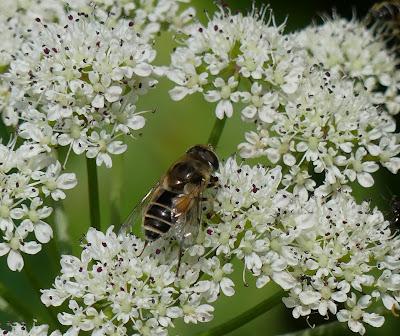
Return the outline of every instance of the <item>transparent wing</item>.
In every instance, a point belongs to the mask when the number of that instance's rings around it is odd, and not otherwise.
[[[121,234],[125,234],[131,232],[134,225],[139,220],[141,220],[142,214],[144,209],[148,204],[151,199],[154,192],[157,188],[159,184],[159,181],[143,198],[139,203],[135,205],[135,206],[121,226],[118,233]]]
[[[183,213],[178,218],[176,222],[173,227],[173,234],[183,248],[190,246],[194,244],[198,234],[201,223],[201,205],[200,201],[201,199],[201,194],[194,198],[192,202],[190,207]]]

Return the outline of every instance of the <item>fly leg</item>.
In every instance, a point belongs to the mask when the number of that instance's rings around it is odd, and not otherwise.
[[[144,246],[142,250],[138,256],[139,257],[141,257],[143,253],[148,245],[148,241],[145,241],[145,242]]]
[[[176,273],[176,277],[178,277],[181,263],[182,258],[183,254],[183,244],[179,244],[179,251],[177,268]]]
[[[217,186],[218,185],[218,181],[219,181],[218,177],[214,176],[211,176],[207,186],[207,188],[212,188]]]

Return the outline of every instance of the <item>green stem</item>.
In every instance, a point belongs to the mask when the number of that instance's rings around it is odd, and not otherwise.
[[[266,299],[260,303],[241,314],[205,332],[198,334],[198,336],[219,336],[224,335],[228,333],[241,327],[259,316],[267,312],[278,305],[281,301],[284,291],[279,291],[272,296]]]
[[[8,140],[9,142],[10,134],[7,128],[4,124],[2,120],[2,118],[0,118],[0,139],[2,142],[2,144],[7,144]],[[0,72],[1,74],[1,70]]]
[[[212,145],[214,148],[215,149],[216,148],[218,144],[227,119],[225,116],[223,119],[220,119],[216,118],[214,125],[208,140],[208,144]]]
[[[3,284],[0,284],[0,295],[3,300],[5,300],[11,309],[17,316],[22,317],[23,320],[27,322],[31,321],[36,314],[33,314],[28,307],[27,307],[22,303],[20,299],[17,298],[12,295],[10,290],[6,288],[5,288]]]
[[[100,217],[99,194],[98,184],[97,167],[95,159],[91,159],[87,158],[86,161],[87,165],[88,185],[89,202],[90,212],[90,222],[92,227],[98,229],[96,230],[101,230]]]
[[[309,328],[280,335],[281,336],[328,336],[341,335],[345,334],[346,327],[346,324],[338,322],[339,321],[335,321],[328,323],[317,326],[314,328]]]
[[[124,155],[118,155],[113,162],[112,180],[110,195],[110,203],[111,207],[110,212],[110,223],[116,227],[121,224],[121,215],[120,211],[121,205],[121,199],[122,181],[123,173]]]

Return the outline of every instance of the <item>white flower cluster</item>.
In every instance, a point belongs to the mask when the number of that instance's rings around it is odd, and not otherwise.
[[[221,119],[225,116],[231,117],[233,113],[233,103],[238,103],[241,99],[251,107],[242,111],[244,117],[249,118],[253,117],[265,102],[272,102],[280,94],[290,94],[296,91],[304,68],[303,59],[295,49],[293,40],[283,35],[283,25],[277,27],[271,13],[268,17],[269,9],[265,8],[259,12],[255,10],[247,16],[240,14],[232,15],[228,12],[220,11],[211,18],[206,26],[199,23],[192,25],[187,39],[183,42],[184,46],[178,47],[171,57],[171,64],[165,75],[178,85],[170,91],[171,98],[175,100],[182,100],[186,95],[201,91],[208,102],[218,102],[216,109],[216,116]],[[253,94],[242,94],[240,87],[249,87],[253,82],[255,87]],[[271,93],[263,96],[260,91]]]
[[[258,113],[257,131],[248,132],[245,137],[247,141],[239,145],[240,155],[245,158],[266,157],[271,165],[280,164],[286,167],[287,174],[283,181],[284,185],[295,185],[295,191],[307,198],[307,192],[313,190],[315,183],[309,174],[309,166],[316,173],[325,173],[325,186],[336,186],[332,189],[356,180],[364,187],[371,187],[374,182],[371,173],[377,171],[380,164],[396,175],[400,167],[400,160],[397,156],[400,152],[400,138],[396,132],[396,123],[392,116],[385,111],[377,108],[369,102],[367,92],[358,92],[352,82],[344,80],[328,71],[323,71],[317,66],[312,66],[307,75],[302,78],[298,90],[284,99],[274,101],[268,108],[268,113]]]
[[[216,300],[221,292],[228,296],[234,295],[234,282],[229,278],[234,268],[226,257],[236,254],[245,260],[247,268],[252,269],[257,255],[265,252],[269,245],[262,244],[258,236],[267,230],[268,220],[272,223],[279,208],[285,204],[287,192],[275,192],[280,180],[280,172],[279,168],[267,172],[262,168],[238,167],[234,161],[229,161],[221,171],[220,178],[228,183],[216,199],[231,210],[247,208],[259,216],[264,212],[263,222],[253,231],[249,230],[244,236],[238,234],[244,232],[245,214],[238,214],[237,218],[223,224],[212,224],[207,228],[202,228],[195,245],[186,250],[183,256],[178,276],[176,275],[178,246],[169,237],[158,241],[144,248],[144,241],[132,236],[117,236],[110,227],[105,234],[90,228],[86,237],[87,241],[80,258],[72,256],[64,256],[61,261],[61,275],[55,279],[54,288],[42,291],[42,302],[48,306],[60,306],[63,302],[68,302],[69,310],[59,314],[58,318],[61,324],[70,326],[69,333],[74,334],[81,330],[90,331],[92,335],[133,335],[167,335],[167,328],[173,326],[173,319],[182,318],[187,323],[206,322],[212,320],[214,308],[209,304]],[[245,192],[238,192],[239,183]],[[200,278],[203,273],[204,279]]]
[[[169,30],[173,32],[183,32],[197,14],[195,10],[192,6],[182,10],[182,4],[190,3],[190,0],[70,0],[66,2],[68,7],[76,11],[88,14],[94,13],[97,18],[111,25],[122,18],[132,20],[135,31],[139,32],[144,39],[149,40],[153,39],[161,30]]]
[[[36,254],[41,250],[41,245],[49,242],[53,235],[52,227],[45,221],[52,212],[52,208],[43,204],[43,200],[50,197],[55,201],[65,198],[64,190],[73,188],[77,182],[74,173],[61,173],[61,166],[59,162],[50,158],[47,152],[40,145],[23,144],[15,150],[12,145],[8,146],[0,144],[0,151],[0,230],[2,234],[2,242],[0,242],[0,256],[7,255],[7,265],[13,271],[19,271],[23,268],[24,262],[21,253]]]
[[[145,126],[145,120],[141,113],[135,111],[137,99],[155,85],[156,81],[151,77],[153,70],[151,63],[155,57],[155,52],[149,44],[141,39],[134,30],[130,21],[121,20],[115,27],[110,28],[81,14],[77,16],[69,15],[67,24],[46,24],[37,19],[37,26],[40,31],[35,39],[24,44],[23,49],[11,63],[8,72],[4,74],[4,81],[8,85],[7,95],[0,104],[5,124],[18,126],[18,135],[31,143],[38,143],[50,149],[58,145],[67,146],[76,154],[86,153],[87,158],[96,158],[97,165],[105,164],[109,168],[112,164],[110,154],[120,154],[126,150],[126,144],[116,139],[125,133],[129,135]]]
[[[16,51],[20,49],[25,39],[32,35],[32,25],[35,19],[38,18],[51,22],[57,20],[63,15],[64,11],[63,5],[61,1],[47,0],[17,0],[19,1],[0,0],[0,33],[2,37],[2,42],[0,45],[0,73],[3,73],[2,68],[7,68],[11,61],[15,55]]]
[[[364,323],[379,328],[384,322],[384,317],[375,313],[372,305],[379,301],[388,310],[399,310],[400,270],[400,237],[392,233],[381,212],[376,209],[370,211],[367,201],[360,205],[348,194],[340,193],[333,198],[315,196],[305,199],[280,191],[276,192],[268,180],[275,176],[274,182],[280,184],[280,175],[262,176],[266,170],[260,168],[238,167],[235,161],[228,161],[219,176],[221,188],[217,194],[214,209],[222,222],[207,231],[210,242],[204,246],[215,246],[217,254],[229,259],[233,255],[244,260],[245,268],[257,277],[256,286],[262,287],[271,280],[289,292],[289,297],[283,299],[286,306],[293,309],[293,316],[296,318],[317,312],[327,318],[334,314],[340,322],[347,322],[350,329],[361,334],[365,333]],[[280,201],[271,202],[271,198],[268,193],[275,194]],[[243,239],[239,242],[240,232],[244,233]],[[265,186],[259,183],[264,180]]]
[[[172,237],[164,238],[144,248],[144,241],[132,236],[117,236],[110,227],[105,234],[90,228],[81,257],[65,256],[61,259],[62,270],[52,289],[42,290],[42,301],[48,306],[58,306],[68,301],[69,310],[57,315],[61,324],[70,326],[69,332],[76,333],[80,330],[90,331],[92,335],[132,334],[137,335],[167,335],[167,327],[173,327],[173,319],[183,318],[186,323],[206,322],[212,319],[214,308],[209,304],[216,300],[221,292],[228,296],[234,295],[234,282],[229,278],[234,269],[230,261],[234,256],[243,261],[243,280],[247,271],[257,278],[256,285],[260,288],[272,280],[290,295],[283,299],[296,318],[316,312],[327,318],[334,314],[341,322],[348,322],[349,329],[364,334],[364,322],[376,327],[383,325],[384,317],[375,313],[370,306],[380,300],[388,310],[400,308],[398,293],[400,289],[399,263],[400,255],[400,238],[391,234],[389,224],[378,210],[370,211],[367,202],[359,205],[347,194],[340,194],[331,199],[314,197],[304,200],[278,188],[282,177],[279,166],[269,171],[261,167],[240,166],[231,158],[222,166],[218,175],[220,186],[204,211],[208,225],[200,230],[196,243],[185,251],[178,276],[176,275],[177,259],[177,247]]]
[[[12,325],[11,330],[6,330],[0,329],[0,334],[6,336],[62,336],[61,332],[57,331],[51,332],[49,335],[49,329],[48,325],[40,325],[34,326],[30,329],[26,326],[24,324],[16,323]]]
[[[177,85],[169,92],[173,100],[180,100],[189,94],[201,91],[208,102],[218,102],[215,113],[219,119],[232,116],[234,103],[243,103],[242,120],[255,123],[258,130],[246,133],[246,142],[239,145],[240,155],[245,158],[266,157],[271,165],[278,164],[284,166],[285,177],[283,182],[286,186],[295,185],[295,191],[307,198],[307,192],[313,190],[316,184],[310,176],[310,170],[325,175],[326,193],[356,180],[364,187],[370,187],[375,183],[371,174],[379,169],[379,163],[396,175],[400,167],[400,141],[395,122],[390,114],[396,114],[400,106],[400,98],[397,94],[400,77],[395,56],[375,34],[356,21],[332,20],[319,27],[313,27],[292,35],[283,35],[283,25],[277,27],[271,13],[267,18],[267,7],[259,12],[255,10],[247,16],[220,11],[204,26],[200,24],[192,25],[188,36],[172,55],[171,65],[165,74]],[[387,104],[387,111],[377,105]],[[381,87],[385,87],[385,94],[379,91]]]
[[[300,46],[306,50],[308,64],[321,64],[332,72],[339,72],[343,75],[356,81],[360,89],[368,88],[370,101],[378,105],[385,105],[387,111],[392,114],[397,114],[400,110],[400,72],[398,68],[399,62],[396,57],[395,51],[389,49],[382,35],[379,31],[379,26],[368,28],[364,22],[357,21],[357,19],[348,20],[343,18],[334,17],[328,20],[322,25],[309,27],[295,34],[292,38],[296,39]]]
[[[400,254],[399,249],[400,237],[393,235],[389,227],[389,222],[384,220],[382,213],[376,209],[370,210],[367,202],[358,205],[351,197],[342,194],[327,201],[322,198],[312,198],[300,204],[292,202],[278,218],[279,226],[275,226],[271,233],[271,237],[275,237],[274,243],[271,247],[277,258],[282,256],[286,264],[286,269],[297,282],[290,290],[289,297],[283,299],[286,306],[293,309],[293,317],[308,316],[314,312],[326,317],[334,314],[340,322],[347,322],[350,329],[361,334],[365,333],[364,323],[380,328],[384,322],[384,317],[376,313],[373,305],[378,302],[388,310],[394,311],[400,308],[398,295],[400,288]]]

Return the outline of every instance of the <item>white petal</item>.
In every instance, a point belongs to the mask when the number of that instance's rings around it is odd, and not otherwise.
[[[41,244],[39,244],[33,241],[29,242],[25,242],[23,246],[19,247],[21,248],[19,249],[25,253],[30,254],[37,254],[41,249]]]
[[[121,142],[123,141],[114,141],[108,145],[107,148],[108,152],[109,152],[112,154],[121,154],[125,152],[127,148],[127,145],[123,143]]]
[[[379,165],[376,163],[371,161],[367,161],[362,164],[363,170],[364,171],[370,173],[372,173],[378,170],[379,169]]]
[[[21,271],[23,267],[24,263],[23,259],[21,255],[18,251],[10,250],[10,251],[7,258],[7,263],[10,270],[15,271]]]
[[[104,106],[104,96],[100,95],[96,95],[96,96],[93,100],[91,104],[92,104],[93,107],[98,108],[103,108]]]
[[[189,92],[189,90],[185,87],[181,86],[177,86],[175,87],[169,91],[170,96],[172,100],[177,101],[179,101],[183,99]]]
[[[118,101],[122,93],[122,88],[118,86],[112,86],[108,88],[107,89],[105,93],[105,97],[108,102],[114,102]]]
[[[294,287],[296,284],[297,283],[295,278],[290,274],[286,272],[274,272],[272,276],[272,279],[280,286],[285,290],[288,290]]]
[[[368,188],[369,187],[373,186],[374,182],[374,180],[370,173],[362,172],[357,174],[357,180],[361,186]]]
[[[40,222],[40,223],[35,224],[34,229],[36,239],[41,243],[44,244],[50,241],[50,240],[53,236],[53,232],[52,228],[48,224],[44,222]]]
[[[361,322],[353,320],[349,320],[348,323],[349,329],[354,332],[359,333],[362,335],[365,333],[365,328]]]
[[[234,285],[233,281],[231,279],[227,278],[223,278],[220,283],[221,289],[223,293],[227,296],[232,296],[235,294]]]
[[[302,303],[306,305],[309,305],[315,303],[320,300],[321,296],[321,294],[317,292],[311,291],[304,291],[299,294],[299,298]]]
[[[337,318],[339,322],[345,322],[349,320],[350,316],[350,312],[346,310],[340,310],[337,314]]]
[[[152,66],[148,64],[144,63],[140,63],[142,64],[138,64],[133,70],[136,74],[142,77],[146,77],[150,75],[152,71]]]
[[[243,117],[249,119],[250,119],[254,118],[257,113],[257,111],[256,107],[252,106],[246,106],[241,112]]]
[[[291,154],[287,153],[283,155],[283,161],[286,165],[290,167],[294,165],[296,162],[296,158]]]
[[[347,295],[342,291],[338,292],[336,292],[332,293],[331,297],[333,297],[331,298],[337,302],[345,302],[347,299]]]
[[[51,191],[51,196],[53,199],[53,200],[57,201],[61,199],[65,199],[66,195],[65,194],[62,190],[58,189],[56,190],[52,192]]]
[[[0,243],[0,256],[4,256],[6,254],[10,251],[10,248],[8,244],[4,243]]]
[[[137,130],[143,128],[145,125],[146,120],[143,116],[137,115],[136,115],[129,119],[128,123],[128,127],[134,130]]]
[[[20,219],[24,216],[25,212],[20,208],[14,208],[12,209],[11,209],[10,213],[10,217],[14,219]]]
[[[217,118],[222,119],[223,119],[225,114],[227,117],[231,117],[233,113],[233,108],[232,103],[228,100],[221,100],[217,105],[216,110],[216,114]]]
[[[380,327],[384,324],[385,320],[385,318],[375,313],[364,313],[363,316],[363,321],[374,327]]]
[[[96,158],[96,162],[97,166],[101,166],[104,163],[107,168],[111,168],[112,166],[112,161],[110,156],[106,153],[99,153]]]
[[[265,286],[270,280],[270,277],[268,276],[263,275],[259,277],[258,277],[256,282],[256,286],[257,288],[261,288]]]
[[[215,102],[221,99],[220,93],[217,91],[213,90],[205,93],[204,96],[205,100],[209,102]]]
[[[177,318],[182,316],[182,309],[178,307],[169,307],[166,312],[166,315],[171,318]]]
[[[327,314],[328,307],[327,306],[327,301],[323,301],[319,304],[318,309],[318,311],[321,316],[326,316]]]
[[[77,184],[77,180],[75,174],[73,173],[65,173],[58,177],[57,182],[57,187],[63,189],[70,189],[74,188]]]
[[[398,157],[394,157],[390,159],[391,160],[382,164],[382,165],[388,169],[391,173],[396,174],[400,169],[400,158]]]

